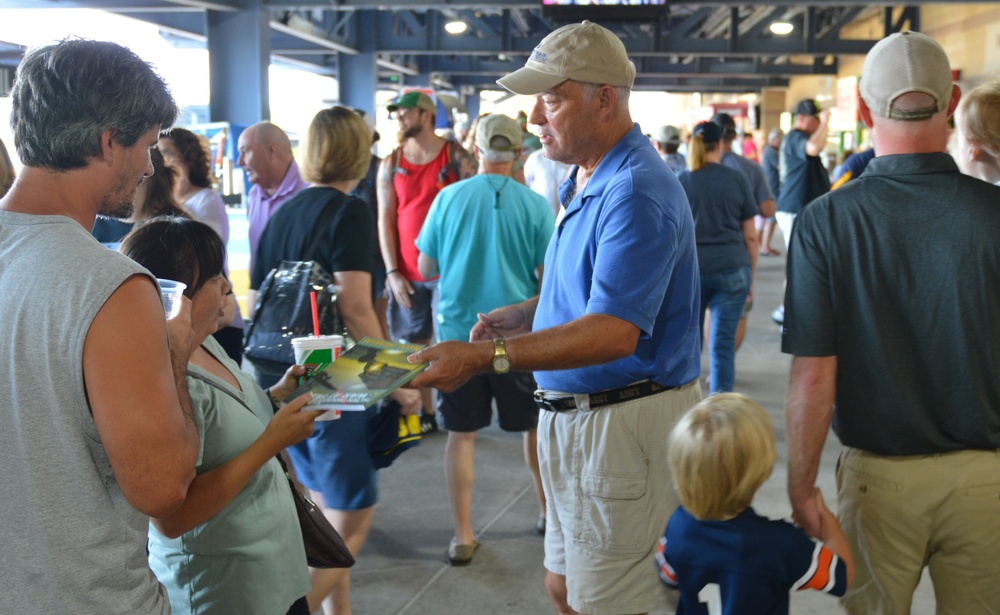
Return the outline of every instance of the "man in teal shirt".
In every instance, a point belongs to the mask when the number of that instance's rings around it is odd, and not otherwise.
[[[440,272],[438,330],[440,340],[467,341],[478,315],[537,295],[545,253],[555,222],[547,200],[511,178],[512,167],[522,147],[522,132],[516,121],[504,115],[492,114],[481,119],[477,132],[475,152],[480,162],[478,175],[442,189],[434,200],[416,243],[420,251],[419,266],[422,277],[429,278]],[[471,524],[471,499],[473,479],[473,455],[476,432],[491,423],[492,403],[495,399],[501,429],[524,433],[526,463],[531,471],[541,510],[536,530],[544,532],[544,503],[538,471],[536,431],[538,409],[533,397],[535,382],[529,372],[477,374],[456,391],[440,394],[438,406],[449,434],[446,450],[446,474],[455,532],[447,554],[452,565],[468,565],[478,545]]]

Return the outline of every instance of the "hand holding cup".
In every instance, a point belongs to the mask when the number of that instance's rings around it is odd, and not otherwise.
[[[184,291],[187,287],[184,283],[172,280],[164,279],[157,279],[166,317],[169,320],[177,316],[180,310]]]

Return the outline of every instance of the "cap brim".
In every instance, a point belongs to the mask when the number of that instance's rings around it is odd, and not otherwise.
[[[497,80],[497,84],[515,94],[526,95],[535,95],[550,89],[564,82],[567,78],[542,72],[526,66]]]

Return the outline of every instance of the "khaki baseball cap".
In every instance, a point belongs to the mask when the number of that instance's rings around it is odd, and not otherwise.
[[[405,109],[418,108],[435,113],[437,108],[432,99],[428,96],[418,91],[411,91],[400,95],[387,106],[388,112],[393,112],[399,109]]]
[[[926,120],[947,107],[951,97],[953,86],[950,64],[944,49],[934,40],[923,34],[910,30],[890,35],[877,43],[868,53],[863,66],[859,87],[861,96],[870,110],[877,115],[889,119],[908,121]],[[934,100],[934,104],[925,109],[913,110],[894,109],[896,98],[911,92],[920,92],[930,95]]]
[[[636,71],[634,64],[629,60],[624,44],[615,34],[603,27],[587,20],[581,23],[568,25],[554,31],[544,38],[532,52],[524,67],[498,80],[499,85],[516,94],[534,95],[550,89],[567,80],[618,87],[632,87]]]
[[[679,144],[681,139],[681,135],[680,131],[677,127],[670,125],[663,125],[658,131],[656,140],[660,143],[669,144]]]
[[[503,114],[490,114],[481,118],[476,130],[475,144],[482,150],[490,150],[500,152],[518,151],[522,146],[523,134],[520,126],[517,121]],[[505,137],[510,145],[502,147],[492,144],[494,137]]]

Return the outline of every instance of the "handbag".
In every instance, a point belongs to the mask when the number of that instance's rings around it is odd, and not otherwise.
[[[329,522],[318,506],[297,489],[289,474],[284,462],[279,455],[277,457],[288,479],[302,533],[308,565],[313,568],[348,568],[354,565],[355,559],[337,531]]]
[[[291,477],[284,461],[279,453],[276,457],[288,481],[301,530],[308,565],[313,568],[348,568],[354,565],[355,559],[337,531],[330,523],[317,505],[299,491]],[[188,371],[187,375],[203,382],[228,395],[253,414],[249,406],[231,391],[199,374]]]
[[[311,307],[310,292],[316,291],[320,331],[322,335],[345,335],[345,328],[337,308],[336,293],[330,273],[312,258],[325,232],[339,209],[337,205],[347,199],[346,195],[339,194],[325,206],[303,254],[304,260],[298,261],[284,260],[268,274],[259,289],[255,316],[247,327],[244,345],[244,355],[260,373],[280,377],[295,361],[291,339],[310,335],[314,332]]]

